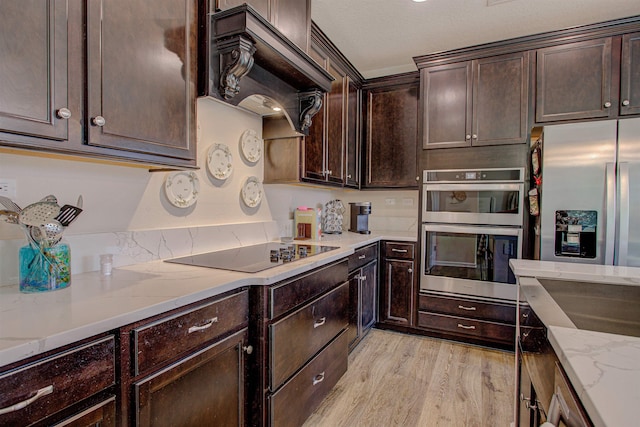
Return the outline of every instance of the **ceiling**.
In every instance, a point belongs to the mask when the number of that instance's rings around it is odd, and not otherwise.
[[[370,78],[417,70],[412,57],[527,35],[632,16],[640,15],[640,0],[429,0],[419,3],[409,0],[312,0],[312,18],[338,48],[366,78]]]

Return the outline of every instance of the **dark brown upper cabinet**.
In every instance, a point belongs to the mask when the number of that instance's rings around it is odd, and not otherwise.
[[[285,36],[305,52],[309,52],[309,45],[311,26],[311,0],[215,0],[217,10],[224,10],[241,5],[245,3],[252,7]]]
[[[322,108],[314,117],[308,135],[303,140],[303,160],[302,181],[353,187],[358,188],[360,119],[361,77],[318,28],[314,26],[309,53],[310,57],[330,73],[334,78],[329,92],[324,95]]]
[[[361,129],[360,122],[362,103],[362,92],[357,82],[347,75],[346,100],[346,123],[345,158],[344,162],[345,166],[345,187],[359,188],[360,184],[360,165]]]
[[[308,136],[304,138],[304,165],[303,178],[307,180],[340,184],[344,183],[344,171],[343,167],[345,138],[344,131],[345,104],[344,99],[344,91],[346,80],[346,73],[335,64],[328,62],[327,70],[334,78],[331,87],[331,91],[324,96],[322,109],[315,116]]]
[[[195,121],[196,7],[194,0],[155,0],[152,6],[145,0],[88,1],[87,14],[88,108],[87,112],[88,144],[128,151],[154,154],[184,159],[195,159]]]
[[[622,37],[621,81],[620,115],[636,114],[640,114],[640,32],[637,33],[627,34]]]
[[[66,16],[67,1],[53,1],[32,0],[28,1],[6,1],[0,3],[0,79],[0,131],[60,141],[68,140],[70,111],[67,96],[68,86],[67,71],[69,66],[67,57],[69,33]],[[0,139],[11,138],[3,134]]]
[[[537,50],[536,113],[536,122],[540,123],[567,120],[614,117],[617,113],[618,92],[612,86],[612,82],[615,66],[612,56],[612,37],[604,38],[549,47]]]
[[[500,55],[469,61],[425,68],[421,70],[423,97],[423,149],[524,143],[527,139],[528,119],[529,55],[526,51],[512,54]]]
[[[540,123],[569,120],[612,118],[629,115],[640,114],[640,33],[636,32],[622,35],[560,45],[537,50],[537,82],[536,121]]]
[[[196,166],[196,124],[195,120],[196,86],[197,0],[162,0],[152,3],[141,0],[93,0],[85,2],[58,0],[5,2],[0,5],[0,81],[0,144],[4,145],[164,167],[192,168]]]
[[[364,165],[365,173],[365,181],[361,186],[365,188],[417,188],[419,178],[417,172],[418,165],[417,158],[419,82],[419,74],[415,72],[381,78],[368,80],[363,88],[366,102],[366,140]]]

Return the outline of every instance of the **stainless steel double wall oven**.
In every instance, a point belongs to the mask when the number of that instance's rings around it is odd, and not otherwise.
[[[522,257],[524,189],[524,168],[500,169],[474,170],[427,170],[423,171],[422,218],[422,270],[420,286],[421,291],[436,291],[515,301],[517,292],[516,280],[509,267],[509,259]]]

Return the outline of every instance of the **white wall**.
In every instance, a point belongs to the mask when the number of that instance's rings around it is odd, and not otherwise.
[[[84,271],[97,267],[97,254],[114,247],[101,248],[105,241],[122,240],[121,236],[100,237],[105,233],[140,232],[147,230],[159,230],[221,226],[229,230],[228,224],[243,224],[276,221],[280,226],[280,236],[290,236],[292,212],[299,205],[318,207],[333,199],[339,198],[346,202],[368,200],[373,201],[372,229],[404,229],[417,222],[417,192],[362,192],[288,185],[266,185],[264,198],[260,206],[250,209],[242,203],[240,194],[243,183],[250,175],[263,179],[263,160],[252,165],[242,157],[239,138],[246,129],[253,129],[261,135],[262,119],[253,114],[210,99],[199,99],[197,105],[198,121],[198,164],[200,168],[196,173],[200,182],[200,193],[196,204],[186,209],[176,208],[167,201],[164,191],[165,172],[150,172],[145,168],[117,165],[81,159],[73,160],[52,156],[11,151],[0,152],[0,179],[11,179],[17,182],[15,201],[23,207],[49,194],[57,196],[60,204],[75,204],[80,193],[84,198],[83,213],[65,232],[66,237],[78,237],[77,241],[88,242],[94,234],[98,236],[93,244],[78,243],[84,252],[96,250],[96,253],[77,254],[72,250],[72,261],[81,256],[90,259],[82,261]],[[0,222],[0,284],[7,277],[14,278],[13,266],[17,247],[26,242],[18,226]],[[213,143],[227,144],[233,156],[233,173],[224,182],[213,178],[206,168],[207,152]],[[385,194],[391,194],[397,205],[385,205]],[[415,200],[412,208],[402,205],[402,200],[409,198]],[[382,220],[385,216],[404,219],[400,221]]]
[[[254,209],[247,208],[240,200],[240,190],[245,179],[252,175],[263,178],[263,162],[252,164],[243,159],[239,150],[240,137],[245,130],[251,128],[261,133],[261,119],[257,116],[208,99],[199,99],[198,104],[198,163],[200,167],[196,172],[200,182],[200,194],[195,205],[185,209],[175,207],[168,202],[164,192],[164,181],[168,173],[162,172],[149,173],[147,169],[82,161],[54,159],[32,155],[0,154],[0,178],[16,179],[17,185],[17,194],[14,200],[23,207],[38,200],[48,194],[55,194],[61,203],[75,203],[79,194],[83,195],[84,211],[68,229],[67,234],[79,234],[181,227],[270,220],[271,216],[267,202]],[[213,143],[227,144],[232,152],[234,171],[226,181],[217,180],[208,173],[206,165],[207,151]],[[2,223],[0,227],[0,238],[14,237],[17,227]]]

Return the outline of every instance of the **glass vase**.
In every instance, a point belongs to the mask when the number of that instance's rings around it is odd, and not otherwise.
[[[29,293],[50,291],[65,288],[69,286],[71,281],[70,256],[70,249],[68,244],[64,243],[59,243],[49,248],[42,248],[31,245],[27,245],[20,248],[19,255],[20,270],[19,275],[21,292]]]

